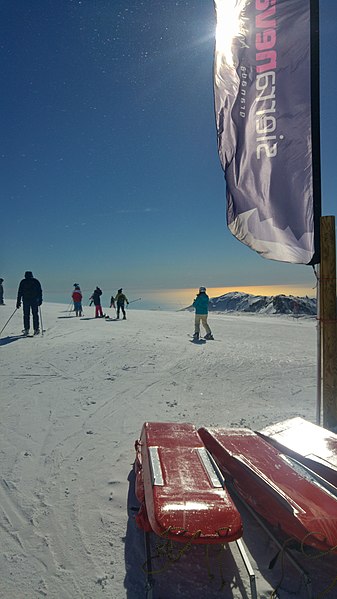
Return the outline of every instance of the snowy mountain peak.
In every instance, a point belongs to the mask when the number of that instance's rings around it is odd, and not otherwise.
[[[214,298],[210,298],[209,311],[257,313],[266,314],[287,314],[297,316],[315,316],[317,311],[315,298],[292,296],[287,296],[282,294],[274,296],[258,296],[237,291],[233,291]],[[185,310],[191,310],[194,306],[189,306]]]

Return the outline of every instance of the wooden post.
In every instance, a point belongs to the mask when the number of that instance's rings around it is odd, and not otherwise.
[[[314,271],[317,279],[316,292],[317,319],[316,323],[316,333],[317,331],[316,340],[317,353],[316,360],[317,373],[316,382],[316,423],[319,427],[321,425],[322,409],[322,341],[322,336],[320,314],[320,300],[321,302],[320,293],[320,264],[317,264],[317,270]]]
[[[323,426],[331,430],[337,428],[337,357],[336,353],[337,349],[336,320],[336,254],[335,231],[335,216],[325,216],[320,218],[320,239],[321,253],[320,276],[320,312],[319,316],[321,324],[322,356],[322,370]]]

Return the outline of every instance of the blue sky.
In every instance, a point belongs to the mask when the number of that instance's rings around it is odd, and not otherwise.
[[[13,0],[1,4],[1,191],[2,214],[0,275],[4,278],[8,296],[13,295],[25,270],[32,270],[48,293],[65,292],[78,280],[84,288],[92,289],[97,285],[112,291],[118,288],[149,289],[244,286],[300,284],[307,288],[315,286],[312,268],[265,260],[233,238],[226,226],[224,179],[217,154],[212,79],[215,20],[212,0],[33,0]],[[336,38],[337,0],[320,0],[321,39],[321,130],[323,214],[335,214],[337,125],[336,118]]]

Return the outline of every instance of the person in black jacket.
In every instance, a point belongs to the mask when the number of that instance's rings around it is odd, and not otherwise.
[[[0,278],[0,305],[5,305],[4,302],[4,296],[3,283],[4,279],[2,278]]]
[[[21,299],[23,304],[23,312],[24,334],[28,335],[30,327],[30,311],[32,312],[34,335],[39,334],[39,319],[38,308],[42,303],[42,290],[40,282],[34,277],[32,271],[25,271],[25,278],[21,280],[18,290],[16,308],[19,309],[21,305]]]
[[[119,288],[117,293],[114,299],[116,304],[117,304],[117,319],[119,319],[120,315],[120,311],[122,311],[123,315],[123,319],[126,319],[125,305],[125,301],[129,306],[129,302],[127,298],[123,292],[123,288]]]
[[[95,306],[95,318],[104,317],[102,310],[101,304],[101,300],[102,290],[97,286],[92,295],[89,299],[90,299],[90,306],[91,306],[93,302]]]

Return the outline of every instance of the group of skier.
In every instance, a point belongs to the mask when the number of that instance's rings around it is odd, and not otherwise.
[[[111,296],[110,303],[110,308],[114,307],[113,308],[117,310],[117,320],[120,316],[121,311],[123,315],[123,320],[126,320],[125,304],[129,306],[129,302],[121,287],[117,292],[116,296]],[[102,290],[97,286],[92,294],[89,299],[90,305],[94,304],[95,308],[95,318],[101,318],[106,317],[102,310],[101,301]],[[73,304],[74,302],[74,310],[77,316],[82,316],[82,294],[78,283],[74,283],[74,290],[72,294]]]
[[[40,307],[43,301],[42,294],[42,288],[39,280],[34,277],[32,271],[26,271],[24,277],[20,282],[17,294],[16,309],[20,308],[22,302],[23,308],[23,324],[24,328],[22,332],[25,336],[29,336],[30,326],[30,314],[32,316],[34,335],[40,334],[40,322],[41,312]],[[125,304],[129,305],[129,301],[124,293],[121,287],[115,297],[111,295],[110,306],[117,309],[117,319],[120,319],[120,312],[122,312],[124,321],[126,318]],[[74,283],[74,289],[72,293],[72,298],[75,314],[80,317],[83,314],[82,303],[83,298],[79,283]],[[105,317],[102,310],[101,301],[102,290],[97,286],[89,299],[90,305],[95,304],[95,318]],[[3,294],[3,279],[0,278],[0,303],[4,305]]]
[[[42,288],[40,283],[33,275],[32,271],[26,271],[24,278],[20,282],[17,295],[16,309],[20,309],[22,301],[23,307],[23,323],[24,325],[23,334],[28,336],[30,328],[30,315],[32,312],[34,335],[38,335],[40,331],[39,310],[42,303]],[[206,288],[201,286],[197,295],[193,302],[193,306],[195,310],[195,320],[194,333],[192,337],[193,341],[198,342],[200,337],[200,325],[202,324],[206,333],[203,339],[210,340],[214,339],[207,321],[208,315],[209,298],[206,292]],[[110,308],[115,308],[117,313],[116,318],[119,319],[122,312],[124,321],[126,317],[125,304],[129,306],[129,302],[121,287],[120,288],[115,296],[111,296],[110,303]],[[82,304],[83,297],[79,283],[74,283],[74,289],[72,293],[73,308],[77,317],[81,317],[83,313]],[[97,286],[89,299],[90,305],[94,304],[95,308],[95,318],[104,318],[101,303],[102,290]],[[4,279],[0,278],[0,304],[4,305],[2,284]]]

